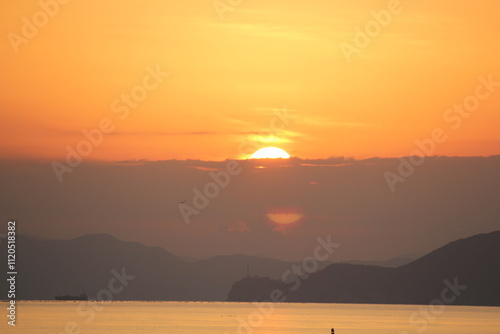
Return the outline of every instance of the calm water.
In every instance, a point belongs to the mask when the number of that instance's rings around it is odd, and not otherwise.
[[[247,303],[218,303],[200,302],[196,303],[158,302],[114,302],[106,304],[91,302],[57,302],[21,302],[17,304],[17,316],[16,327],[7,326],[6,308],[8,303],[0,303],[2,312],[0,332],[23,334],[45,333],[49,334],[106,333],[128,334],[135,333],[187,333],[220,334],[229,333],[282,334],[289,333],[330,334],[330,328],[335,327],[335,334],[378,333],[417,333],[440,334],[449,333],[500,334],[500,308],[448,306],[442,310],[433,310],[426,306],[335,304],[267,304],[261,312],[255,304]]]

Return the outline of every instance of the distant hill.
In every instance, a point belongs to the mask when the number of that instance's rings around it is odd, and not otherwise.
[[[136,276],[121,292],[112,294],[113,300],[146,300],[209,301],[236,300],[248,301],[269,299],[270,289],[283,288],[289,301],[322,302],[409,303],[427,303],[438,296],[444,287],[443,280],[458,277],[460,284],[470,285],[457,302],[474,305],[498,305],[499,290],[498,286],[499,278],[500,231],[453,242],[415,261],[397,268],[347,264],[334,264],[324,263],[321,271],[302,281],[297,291],[288,291],[290,285],[282,282],[281,277],[294,263],[273,259],[239,255],[221,256],[193,262],[184,261],[160,247],[151,247],[132,242],[125,242],[104,234],[87,235],[70,240],[41,240],[18,235],[17,246],[18,279],[17,284],[18,299],[34,299],[51,300],[57,295],[78,295],[85,291],[91,298],[96,298],[98,292],[109,287],[110,282],[114,277],[112,269],[119,273],[124,267],[126,275]],[[7,289],[4,271],[0,281],[0,292]],[[1,242],[1,253],[6,254],[6,242]],[[249,264],[250,277],[246,277]]]
[[[78,295],[85,292],[93,299],[101,289],[107,289],[109,282],[113,277],[112,270],[119,272],[124,268],[127,275],[136,276],[122,292],[113,295],[114,300],[183,300],[222,301],[227,299],[227,294],[233,282],[245,276],[248,264],[251,273],[280,279],[281,274],[294,263],[271,259],[241,255],[221,256],[194,262],[182,260],[161,247],[150,247],[138,243],[121,241],[111,236],[103,234],[85,235],[71,240],[41,240],[19,235],[17,243],[18,281],[18,298],[50,300],[56,295]],[[0,283],[0,291],[6,291],[6,282],[2,275]],[[2,254],[6,254],[5,243],[0,243]]]
[[[257,277],[245,278],[236,282],[230,291],[228,301],[258,301],[269,300],[271,293],[274,289],[282,290],[287,301],[296,302],[373,303],[396,304],[427,304],[436,299],[445,298],[448,302],[453,298],[453,305],[473,305],[500,306],[500,231],[478,235],[450,243],[408,264],[395,268],[347,264],[333,264],[305,279],[300,279],[300,286],[293,291],[291,283],[273,279],[264,279]],[[459,296],[452,294],[454,288]]]
[[[108,235],[88,235],[70,240],[50,240],[46,241],[36,240],[27,237],[19,236],[17,242],[18,282],[18,299],[54,299],[54,295],[73,294],[78,295],[84,291],[90,296],[95,298],[98,291],[108,288],[109,282],[114,276],[110,273],[113,269],[120,273],[125,266],[127,275],[135,275],[135,279],[121,292],[113,296],[114,299],[139,299],[148,300],[159,299],[178,300],[189,299],[190,294],[186,287],[189,281],[195,282],[198,277],[189,274],[186,264],[170,253],[159,247],[148,247],[138,243],[120,241]]]
[[[276,279],[280,279],[284,272],[289,269],[295,264],[300,263],[288,262],[274,259],[243,255],[218,256],[193,263],[191,267],[196,276],[209,278],[210,285],[205,284],[206,291],[202,293],[206,300],[226,300],[230,288],[235,281],[247,276],[247,264],[249,267],[249,274],[252,276],[264,276]],[[321,263],[319,269],[325,268],[328,263]]]
[[[397,257],[393,258],[383,261],[371,261],[353,260],[349,261],[337,262],[338,263],[346,263],[351,264],[366,265],[395,268],[409,263],[413,261],[418,257],[416,256],[414,257]]]

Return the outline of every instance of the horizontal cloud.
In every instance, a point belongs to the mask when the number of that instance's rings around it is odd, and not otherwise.
[[[133,160],[110,163],[85,163],[68,175],[63,183],[58,183],[50,165],[14,162],[0,162],[0,182],[4,190],[0,196],[1,220],[18,219],[20,232],[48,238],[70,237],[95,232],[109,233],[126,240],[134,240],[163,247],[177,254],[196,257],[241,253],[287,259],[300,259],[306,255],[317,236],[329,234],[344,246],[338,255],[339,259],[382,259],[410,253],[425,253],[449,241],[470,235],[500,229],[500,211],[497,204],[500,193],[500,156],[487,157],[429,157],[395,192],[391,192],[384,177],[386,171],[397,172],[402,160],[395,158],[374,158],[360,160],[342,157],[308,160],[295,158],[284,160],[242,160],[238,162],[243,172],[231,177],[229,184],[219,192],[199,214],[192,216],[192,224],[186,225],[177,207],[182,201],[191,206],[197,190],[204,193],[206,185],[214,181],[214,174],[227,169],[227,161],[176,160],[158,161]],[[290,212],[303,218],[285,229],[270,221],[267,213]]]

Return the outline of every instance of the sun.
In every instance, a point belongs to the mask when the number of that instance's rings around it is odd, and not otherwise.
[[[288,230],[296,228],[300,224],[304,217],[303,212],[297,207],[275,207],[267,210],[266,215],[268,221],[273,227],[273,231],[287,232]]]
[[[275,159],[279,158],[286,159],[290,158],[290,156],[285,150],[275,147],[266,147],[256,151],[251,157],[253,159]]]

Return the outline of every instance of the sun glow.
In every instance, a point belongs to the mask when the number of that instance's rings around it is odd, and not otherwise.
[[[282,149],[275,147],[266,147],[256,151],[251,157],[253,159],[275,159],[279,158],[286,159],[290,158],[290,156],[287,152]]]
[[[297,227],[302,220],[304,215],[299,208],[293,207],[282,207],[280,208],[272,208],[267,211],[266,216],[268,220],[273,226],[273,230],[276,231],[286,232],[288,230]]]
[[[286,225],[295,223],[299,221],[303,216],[303,214],[299,213],[267,213],[266,215],[268,219],[269,219],[275,223],[282,224]]]

